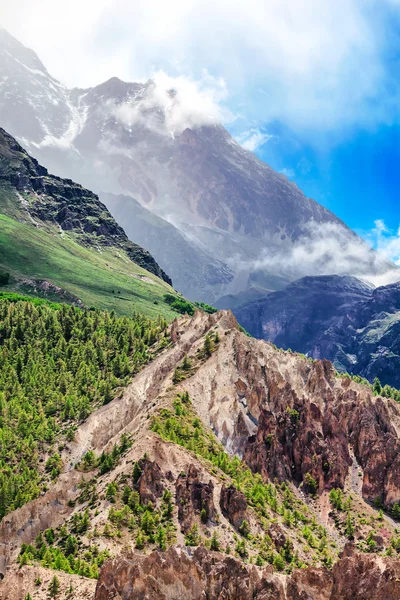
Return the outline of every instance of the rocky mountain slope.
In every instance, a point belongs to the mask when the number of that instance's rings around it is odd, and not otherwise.
[[[107,206],[117,222],[124,223],[125,230],[130,239],[135,240],[150,251],[159,264],[163,264],[166,271],[174,274],[174,288],[180,291],[190,290],[190,299],[205,298],[204,290],[211,286],[215,289],[222,288],[233,279],[233,273],[225,264],[214,257],[204,248],[197,245],[175,226],[155,214],[129,196],[101,193],[100,198]]]
[[[374,558],[357,553],[349,546],[343,557],[336,563],[331,571],[312,568],[304,570],[298,570],[284,579],[272,573],[271,569],[259,569],[253,566],[245,566],[235,559],[219,553],[211,553],[202,548],[197,549],[192,556],[171,549],[164,556],[157,551],[146,557],[132,555],[110,561],[103,569],[99,583],[96,589],[95,600],[107,600],[111,598],[118,598],[122,600],[171,600],[176,598],[192,600],[210,599],[263,600],[370,600],[390,600],[400,597],[399,575],[400,561],[386,558],[378,563]]]
[[[303,265],[295,264],[284,268],[284,258],[291,254],[294,245],[304,238],[305,243],[314,236],[340,244],[335,250],[349,255],[352,271],[366,274],[393,267],[383,261],[379,261],[335,215],[305,195],[283,175],[276,172],[238,144],[223,127],[212,122],[198,123],[190,114],[182,113],[179,97],[173,90],[159,89],[152,80],[145,83],[129,83],[113,78],[93,88],[69,90],[49,75],[37,56],[3,30],[0,34],[0,108],[4,126],[53,171],[65,177],[71,177],[92,189],[125,196],[115,207],[115,215],[125,229],[138,218],[148,232],[152,243],[151,251],[187,297],[211,303],[219,297],[244,291],[253,286],[275,291],[303,274]],[[193,275],[187,279],[182,277],[179,263],[171,261],[168,254],[164,257],[164,247],[174,247],[178,239],[176,229],[180,232],[179,243],[190,250],[186,253],[187,268]],[[136,201],[174,227],[163,227],[163,237],[159,236],[159,224],[146,220],[146,213],[138,214]],[[317,256],[310,268],[310,275],[331,272],[330,256]],[[346,245],[357,244],[358,250],[355,254]],[[199,264],[204,265],[197,276]],[[208,270],[212,276],[203,276]]]
[[[332,361],[338,370],[360,375],[372,382],[377,376],[383,384],[400,387],[398,338],[399,334],[400,300],[398,283],[375,288],[353,277],[326,276],[303,278],[289,285],[282,291],[274,293],[233,309],[239,321],[253,336],[270,341],[285,349],[290,348],[313,358],[326,358]]]
[[[95,594],[95,599],[160,598],[271,598],[320,600],[398,598],[398,551],[400,546],[395,519],[399,517],[400,483],[399,455],[400,408],[393,400],[372,395],[370,388],[338,375],[328,361],[311,361],[293,353],[284,353],[270,344],[246,337],[229,311],[210,315],[199,313],[173,322],[168,331],[168,342],[156,347],[150,361],[112,401],[94,411],[67,440],[61,432],[57,440],[61,460],[59,473],[41,496],[5,516],[0,526],[1,593],[10,600],[22,600],[21,586],[15,582],[24,580],[23,592],[39,600],[47,596],[48,565],[56,564],[64,574],[83,567],[85,559],[94,568],[96,557],[115,557],[103,565]],[[82,585],[71,576],[70,584],[78,587],[74,598],[86,598]],[[60,585],[67,594],[69,576],[62,574]],[[347,547],[338,563],[338,557],[351,539],[356,548]],[[41,581],[33,586],[33,572]]]
[[[170,284],[171,280],[162,270],[148,252],[136,244],[130,242],[122,228],[118,225],[96,195],[70,180],[66,180],[52,175],[25,151],[7,132],[0,128],[0,182],[5,196],[10,189],[13,193],[29,195],[27,199],[21,198],[20,205],[14,206],[13,215],[23,208],[31,222],[49,223],[58,226],[62,232],[72,232],[82,245],[97,247],[106,246],[113,246],[125,251],[132,261]],[[10,205],[9,200],[5,206]]]
[[[11,274],[11,281],[2,281],[6,290],[15,289],[35,293],[42,292],[44,296],[114,308],[116,294],[127,302],[127,312],[134,306],[155,315],[154,301],[164,305],[164,294],[173,292],[170,279],[159,266],[149,252],[128,239],[125,233],[96,195],[72,181],[53,176],[33,158],[4,130],[0,128],[0,265],[2,272]],[[168,314],[174,314],[166,305],[162,310]],[[122,306],[117,308],[117,312],[125,312]]]

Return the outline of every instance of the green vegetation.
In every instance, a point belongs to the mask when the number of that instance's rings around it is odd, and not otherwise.
[[[60,590],[60,583],[56,575],[55,574],[51,581],[49,587],[49,592],[50,598],[55,598],[58,594]]]
[[[315,495],[318,489],[318,485],[317,481],[313,478],[311,474],[307,472],[304,477],[304,483],[309,493],[313,496]]]
[[[190,315],[190,316],[194,314],[195,308],[194,304],[186,300],[182,297],[177,296],[169,293],[164,295],[164,302],[172,308],[175,311],[181,314],[186,314]]]
[[[110,508],[108,516],[109,522],[102,533],[107,537],[121,536],[124,530],[135,539],[135,545],[137,549],[143,549],[149,545],[164,550],[175,541],[175,527],[172,519],[174,511],[171,492],[166,488],[160,500],[154,504],[149,501],[143,502],[136,488],[136,484],[140,476],[141,468],[136,461],[133,468],[131,482],[123,475],[119,482],[115,481],[111,484],[113,488],[111,503],[115,505]],[[106,499],[110,500],[110,485],[106,491]],[[143,457],[142,464],[147,459]]]
[[[337,376],[341,378],[346,378],[350,379],[355,382],[366,386],[370,389],[375,396],[380,396],[384,398],[391,398],[397,402],[400,402],[400,390],[397,389],[388,385],[382,385],[378,377],[375,378],[373,384],[372,384],[366,379],[358,375],[352,375],[348,373],[337,373]]]
[[[209,314],[213,314],[217,312],[219,310],[218,309],[214,307],[203,302],[194,302],[195,306],[200,309]]]
[[[0,286],[4,286],[8,285],[10,279],[10,275],[8,272],[2,271],[0,269]]]
[[[0,518],[38,495],[49,477],[56,478],[63,468],[60,453],[53,445],[61,442],[64,436],[69,440],[73,439],[74,427],[88,416],[94,408],[113,399],[119,386],[125,386],[133,374],[139,370],[150,358],[149,348],[159,340],[164,343],[167,324],[163,317],[154,322],[143,316],[118,317],[113,313],[79,309],[64,305],[50,304],[41,300],[23,301],[10,294],[0,298]],[[100,460],[100,470],[104,472],[112,467],[113,456],[105,454]],[[47,453],[49,457],[42,467],[39,460]]]
[[[100,550],[96,543],[86,547],[79,538],[78,531],[72,532],[64,525],[58,532],[51,530],[46,530],[44,536],[40,533],[33,544],[22,544],[18,559],[19,565],[26,565],[34,562],[39,563],[44,567],[92,578],[98,578],[100,568],[104,562],[110,555],[107,550]],[[57,577],[55,575],[50,585],[56,587],[54,582]],[[87,531],[81,529],[80,533]]]
[[[207,313],[211,314],[216,313],[218,309],[202,302],[196,302],[192,303],[188,301],[182,297],[168,293],[164,295],[164,302],[170,306],[173,310],[181,314],[187,314],[192,316],[197,308]]]
[[[98,467],[100,476],[114,469],[121,457],[131,445],[131,440],[126,434],[122,434],[119,445],[114,444],[112,451],[109,453],[103,451],[100,457],[96,458],[94,452],[90,451],[85,454],[80,462],[77,466],[77,468],[83,471],[91,471]],[[110,484],[107,489],[110,496],[115,495],[114,484]]]
[[[237,488],[244,493],[248,503],[255,510],[262,528],[267,532],[270,523],[280,516],[288,527],[298,530],[306,545],[315,553],[315,561],[331,566],[333,558],[328,546],[326,530],[317,523],[304,503],[298,499],[286,484],[275,485],[271,482],[265,483],[259,474],[254,473],[236,456],[232,457],[227,454],[212,432],[205,429],[193,409],[188,393],[184,392],[173,401],[173,410],[163,408],[153,420],[150,428],[164,439],[180,445],[211,463],[211,471],[216,473],[215,468],[220,470],[221,478],[228,476]],[[303,565],[289,542],[278,552],[274,548],[273,542],[266,532],[264,536],[253,534],[247,521],[241,524],[241,537],[236,539],[236,554],[242,558],[247,558],[250,551],[256,551],[260,561],[271,563],[279,570],[285,569],[289,571],[294,567]],[[197,531],[190,530],[185,539],[187,545],[196,545],[201,542]]]
[[[4,215],[0,213],[0,272],[11,273],[9,282],[0,282],[0,286],[7,285],[7,289],[24,293],[40,295],[51,300],[71,301],[68,297],[54,292],[42,291],[33,281],[47,281],[78,298],[88,307],[95,306],[99,309],[113,310],[119,315],[129,315],[136,311],[154,318],[161,314],[169,320],[173,319],[176,313],[164,300],[164,294],[173,288],[131,261],[124,250],[105,246],[98,250],[93,247],[85,247],[74,240],[72,236],[60,235],[56,227],[37,228]]]

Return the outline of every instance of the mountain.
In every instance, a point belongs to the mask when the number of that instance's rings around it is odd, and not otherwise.
[[[217,289],[221,288],[232,280],[233,274],[223,263],[215,258],[206,250],[197,245],[175,226],[155,214],[143,206],[132,197],[107,193],[100,193],[101,200],[105,203],[117,222],[125,224],[125,230],[130,239],[135,240],[150,251],[158,263],[162,263],[168,273],[174,273],[174,285],[177,290],[190,290],[190,298],[194,299],[204,297],[204,290],[212,286]]]
[[[270,341],[282,348],[295,350],[313,358],[326,358],[333,361],[338,370],[360,375],[372,382],[376,376],[385,384],[400,388],[400,337],[400,283],[375,288],[353,277],[326,276],[303,278],[289,285],[282,291],[271,293],[267,296],[234,308],[238,320],[249,333],[259,338]]]
[[[321,249],[311,264],[293,260],[292,252],[300,245],[307,247],[311,238],[335,244],[334,256],[348,257],[348,264],[344,269],[360,275],[380,272],[395,267],[379,259],[334,214],[302,193],[297,186],[239,145],[221,125],[196,118],[174,90],[165,90],[151,80],[146,83],[126,83],[115,77],[95,87],[86,89],[67,89],[49,74],[37,56],[4,31],[0,31],[0,109],[4,127],[19,139],[29,150],[53,171],[65,177],[71,177],[96,191],[120,196],[118,203],[104,196],[122,226],[127,230],[138,220],[138,204],[170,224],[159,239],[159,222],[144,221],[153,254],[185,295],[196,300],[214,302],[219,298],[245,292],[251,287],[276,290],[307,273],[312,275],[337,272],[331,249]],[[172,252],[164,254],[164,248],[178,248],[187,249],[185,271],[193,274],[184,278]]]
[[[171,281],[147,251],[131,242],[96,195],[70,180],[66,180],[52,175],[25,151],[12,136],[0,128],[0,268],[11,275],[10,283],[4,278],[5,290],[15,289],[25,292],[41,292],[47,297],[117,309],[118,313],[140,308],[143,312],[156,315],[160,310],[170,317],[174,314],[164,302],[164,294],[172,292]],[[153,303],[160,303],[158,309]]]
[[[139,317],[119,319],[113,314],[0,300],[0,314],[3,326],[0,380],[6,401],[12,393],[12,411],[2,408],[2,426],[5,434],[0,453],[9,452],[0,479],[0,508],[5,514],[0,525],[0,593],[9,600],[23,600],[28,593],[38,600],[44,600],[55,586],[63,596],[73,595],[74,600],[110,598],[156,600],[217,598],[301,600],[398,600],[399,541],[398,530],[400,487],[400,407],[394,400],[374,395],[369,387],[339,376],[329,361],[313,361],[244,335],[230,312],[196,315],[157,325]],[[9,384],[13,365],[21,380],[12,390]],[[28,402],[40,385],[42,402]],[[86,364],[76,371],[76,357],[86,356]],[[35,438],[29,435],[36,420],[41,420]],[[46,379],[39,376],[47,352]],[[31,366],[25,379],[22,359]],[[15,427],[16,415],[23,405],[19,426]],[[119,374],[112,386],[109,371]],[[104,386],[108,380],[107,398],[102,402]],[[92,386],[84,385],[90,375]]]

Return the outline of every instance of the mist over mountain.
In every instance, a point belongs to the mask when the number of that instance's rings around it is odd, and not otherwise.
[[[121,225],[135,236],[142,228],[148,232],[138,243],[149,243],[148,248],[184,294],[193,299],[212,302],[223,296],[245,292],[252,286],[267,290],[282,289],[286,283],[304,275],[347,274],[370,276],[385,273],[392,279],[397,277],[394,267],[373,252],[331,212],[305,195],[283,175],[276,172],[238,144],[216,120],[216,115],[202,112],[201,108],[176,90],[163,88],[160,82],[126,83],[116,77],[89,89],[68,89],[53,78],[33,51],[27,49],[2,29],[0,33],[0,108],[4,127],[14,135],[37,157],[53,171],[65,177],[71,177],[97,192],[121,196],[117,203],[105,194],[104,199]],[[158,232],[161,221],[150,223],[148,212],[137,211],[140,205],[167,223],[161,237]],[[185,267],[170,254],[179,238],[179,253],[185,248]]]

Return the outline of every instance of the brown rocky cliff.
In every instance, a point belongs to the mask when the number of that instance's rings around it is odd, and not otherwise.
[[[370,389],[347,378],[338,377],[330,361],[309,361],[300,355],[280,351],[270,344],[251,339],[232,328],[225,333],[216,352],[183,386],[189,393],[196,411],[229,451],[243,456],[254,472],[260,472],[265,480],[291,481],[301,485],[306,475],[314,480],[319,491],[343,486],[349,473],[352,452],[363,471],[363,483],[362,492],[365,499],[372,501],[379,497],[385,506],[389,507],[400,500],[400,406],[391,399],[374,397]]]
[[[164,553],[156,551],[147,556],[132,554],[109,561],[104,565],[96,589],[95,600],[176,600],[202,600],[206,598],[216,600],[398,600],[400,596],[400,560],[355,553],[352,549],[338,561],[332,570],[311,568],[296,570],[284,580],[281,576],[273,573],[271,567],[261,569],[251,565],[246,565],[234,558],[200,547],[190,556],[186,549],[172,548]]]

